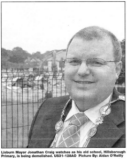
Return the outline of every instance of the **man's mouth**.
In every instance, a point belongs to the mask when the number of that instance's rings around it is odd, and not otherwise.
[[[91,81],[75,81],[76,83],[83,84],[91,84],[95,82]]]

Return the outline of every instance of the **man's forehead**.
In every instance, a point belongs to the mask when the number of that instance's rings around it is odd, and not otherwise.
[[[111,56],[115,56],[113,54],[114,50],[113,52],[113,46],[111,41],[110,38],[104,38],[100,40],[101,39],[97,40],[99,39],[87,40],[85,40],[81,38],[77,38],[77,37],[73,39],[68,49],[68,53],[66,54],[74,56],[72,55],[75,55],[77,56],[78,54],[78,56],[83,55],[96,56],[100,56],[101,54],[101,56],[105,54],[105,55],[108,54],[106,55],[113,57]]]

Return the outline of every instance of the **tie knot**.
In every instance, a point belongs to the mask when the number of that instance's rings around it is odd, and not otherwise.
[[[70,125],[75,125],[79,127],[80,127],[84,124],[89,120],[85,114],[83,113],[78,113],[72,116],[70,121]]]

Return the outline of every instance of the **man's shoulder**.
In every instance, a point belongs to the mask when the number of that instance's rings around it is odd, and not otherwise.
[[[121,93],[116,89],[113,90],[112,101],[111,99],[112,102],[110,103],[120,103],[118,102],[122,103],[125,103],[125,95]]]
[[[118,96],[118,100],[121,100],[125,102],[125,95],[121,94]]]
[[[56,97],[52,98],[44,99],[38,110],[36,114],[35,119],[37,122],[37,119],[42,120],[46,117],[50,117],[53,116],[55,118],[59,118],[62,111],[65,105],[69,99],[69,96],[62,96],[60,97]]]
[[[120,103],[118,104],[122,103],[125,104],[125,95],[121,94],[119,94],[117,99],[115,99],[117,100],[113,102],[116,103]]]
[[[116,113],[118,114],[114,116],[119,116],[120,114],[124,114],[125,112],[125,96],[123,94],[119,94],[115,100],[111,102],[112,108],[112,112]]]

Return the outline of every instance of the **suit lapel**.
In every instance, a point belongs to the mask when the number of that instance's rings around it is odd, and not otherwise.
[[[124,115],[123,117],[124,112],[124,108],[123,107],[118,100],[118,96],[117,92],[114,91],[113,98],[112,96],[111,113],[109,115],[104,118],[104,120],[103,124],[100,124],[97,129],[97,133],[92,137],[88,145],[88,148],[106,148],[113,147],[113,146],[120,138],[124,133],[123,132],[121,129],[119,129],[117,125],[118,125],[124,121]]]
[[[105,119],[104,123],[99,125],[97,129],[97,131],[96,135],[92,137],[89,144],[88,143],[88,148],[106,148],[106,147],[108,148],[113,147],[113,146],[116,142],[123,134],[123,133],[113,122],[109,121],[107,120],[109,119]]]
[[[51,116],[46,116],[45,120],[44,121],[43,130],[46,130],[45,134],[45,138],[43,135],[43,147],[50,147],[50,145],[52,142],[55,136],[55,125],[58,120],[57,118],[54,118],[54,115],[49,115]]]

